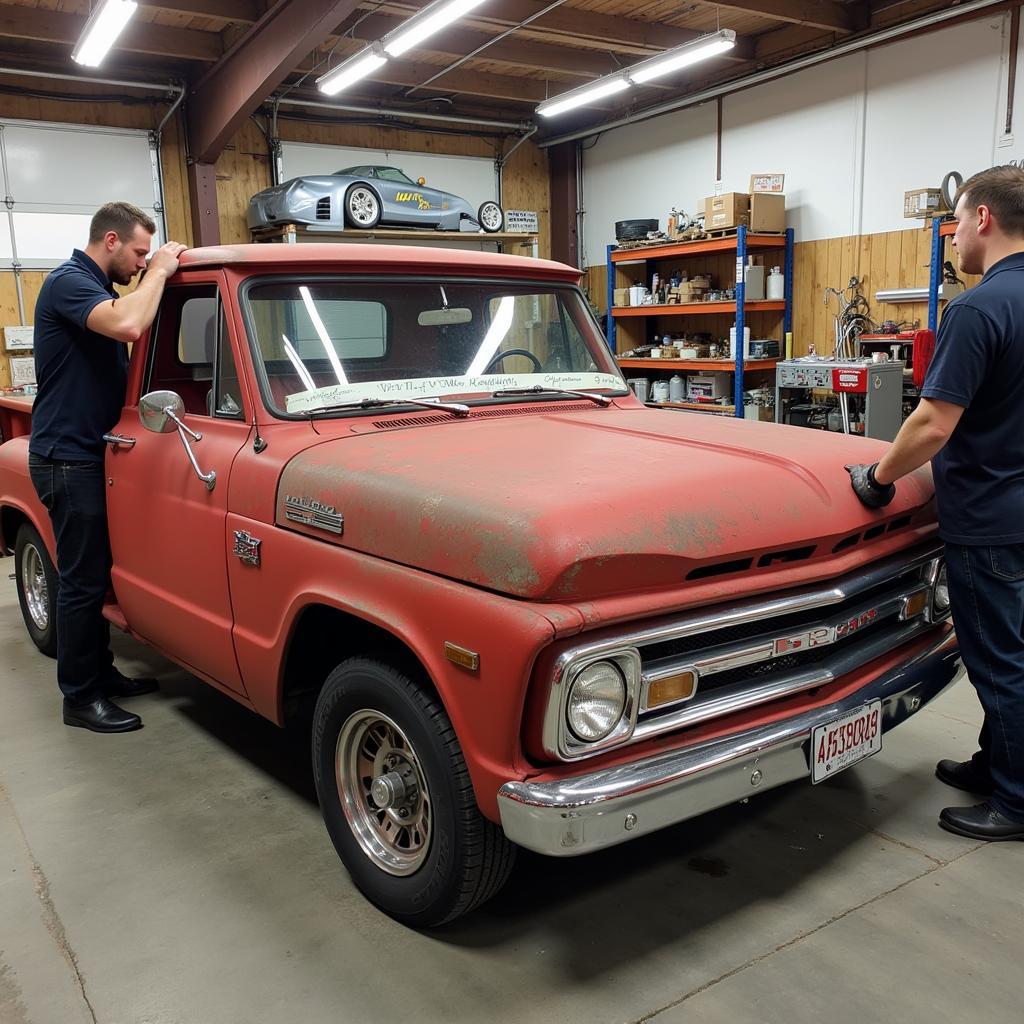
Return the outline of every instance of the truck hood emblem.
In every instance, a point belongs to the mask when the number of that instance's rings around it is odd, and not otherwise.
[[[296,496],[286,495],[284,501],[284,515],[288,520],[341,535],[344,528],[344,518],[334,506],[328,505],[306,496]]]

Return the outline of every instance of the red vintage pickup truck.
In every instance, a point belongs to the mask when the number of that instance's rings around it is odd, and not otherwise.
[[[111,621],[274,723],[311,720],[314,775],[327,830],[357,887],[391,916],[416,926],[436,925],[469,911],[500,889],[519,845],[552,856],[582,855],[796,780],[821,781],[880,748],[883,735],[934,698],[953,681],[959,663],[927,470],[906,479],[885,511],[866,511],[851,491],[844,463],[876,460],[884,445],[860,438],[646,408],[629,392],[568,266],[510,256],[385,246],[306,244],[209,247],[185,252],[151,331],[133,349],[124,415],[107,437],[108,508],[113,555]],[[54,653],[55,574],[51,530],[27,474],[28,403],[0,399],[0,541],[14,558],[26,628],[43,653]]]

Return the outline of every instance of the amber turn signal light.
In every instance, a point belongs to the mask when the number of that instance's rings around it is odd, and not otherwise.
[[[911,619],[923,613],[928,605],[928,592],[925,590],[921,590],[905,598],[903,604],[901,618],[905,620]]]
[[[692,671],[687,671],[660,679],[649,684],[647,696],[647,708],[652,709],[670,703],[692,698],[696,692],[697,686],[697,674]]]

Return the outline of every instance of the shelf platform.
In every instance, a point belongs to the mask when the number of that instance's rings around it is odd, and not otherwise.
[[[955,233],[958,222],[954,221],[947,221],[940,224],[939,233],[941,237],[951,236]]]
[[[690,242],[680,242],[660,244],[613,251],[611,255],[611,263],[640,263],[655,259],[711,254],[734,251],[737,247],[737,236],[722,237]],[[785,247],[786,237],[785,233],[775,234],[754,234],[748,233],[746,243],[748,251],[766,249],[780,249]]]
[[[612,316],[616,318],[676,315],[689,315],[735,313],[737,307],[734,301],[728,302],[712,302],[635,306],[621,306],[612,308]],[[785,301],[765,300],[744,303],[745,312],[778,311],[785,311]]]
[[[632,369],[665,369],[701,371],[735,372],[735,361],[730,359],[681,359],[661,358],[657,359],[641,358],[618,358],[618,364],[621,368]],[[751,372],[773,370],[780,360],[776,358],[758,360],[745,360],[744,371]]]
[[[730,416],[735,416],[735,405],[718,405],[711,403],[673,402],[646,402],[647,406],[653,408],[668,408]]]

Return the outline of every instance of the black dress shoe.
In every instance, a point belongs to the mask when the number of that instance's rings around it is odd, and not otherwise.
[[[993,789],[991,779],[981,774],[972,761],[958,762],[946,759],[938,762],[935,769],[936,776],[944,783],[955,788],[968,792],[986,796],[991,794]]]
[[[109,698],[129,698],[153,692],[159,689],[158,679],[148,677],[130,678],[115,670],[115,675],[105,682],[102,687],[104,695]]]
[[[100,697],[88,704],[76,706],[70,704],[65,700],[63,710],[63,720],[65,725],[87,729],[101,733],[112,733],[132,731],[142,727],[142,722],[139,716],[124,710],[105,697]]]
[[[993,808],[989,802],[970,807],[948,807],[941,810],[939,822],[940,826],[948,831],[971,838],[989,841],[1024,840],[1024,823],[1009,819]]]

